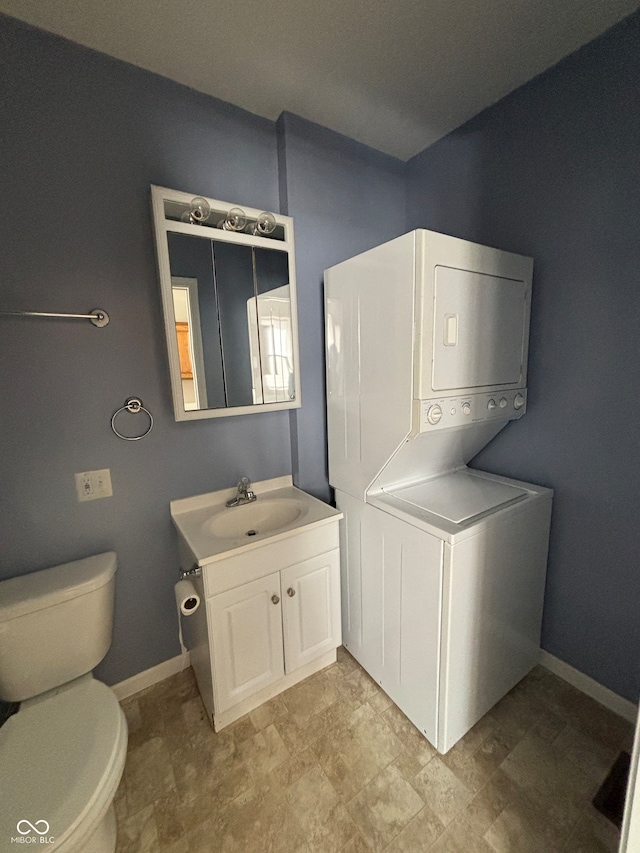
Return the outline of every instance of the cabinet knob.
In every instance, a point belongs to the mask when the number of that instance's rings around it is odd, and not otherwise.
[[[295,596],[295,590],[291,587],[290,586],[287,590],[287,594],[290,598],[291,597]]]
[[[277,594],[273,594],[275,595],[272,595],[271,600],[274,605],[276,605],[280,602],[280,598]]]

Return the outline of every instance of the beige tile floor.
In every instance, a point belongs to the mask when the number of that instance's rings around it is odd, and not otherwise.
[[[117,853],[367,853],[371,851],[390,853],[554,853],[597,853],[617,850],[618,832],[590,803],[621,749],[631,747],[632,726],[541,667],[534,669],[445,756],[438,755],[345,650],[339,649],[338,662],[282,694],[216,735],[207,719],[190,669],[122,702],[131,730],[126,768],[116,799],[119,832]]]

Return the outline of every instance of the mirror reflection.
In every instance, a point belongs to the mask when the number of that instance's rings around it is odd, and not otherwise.
[[[299,406],[297,386],[297,334],[291,239],[287,229],[291,227],[287,217],[278,217],[277,229],[272,227],[273,239],[266,238],[259,222],[267,213],[247,210],[249,233],[230,233],[205,227],[191,218],[187,223],[181,213],[186,195],[166,190],[162,191],[160,208],[157,195],[162,189],[153,187],[158,255],[176,415],[177,420],[216,416]],[[212,216],[224,222],[225,212],[215,211]],[[214,207],[223,203],[202,199]],[[160,227],[158,223],[158,209],[162,214]],[[167,192],[175,195],[167,200]]]
[[[282,251],[234,244],[184,234],[168,233],[168,241],[171,279],[184,404],[187,409],[245,406],[259,403],[284,402],[295,398],[288,261],[288,254]]]

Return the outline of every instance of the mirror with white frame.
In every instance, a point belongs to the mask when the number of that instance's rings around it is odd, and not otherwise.
[[[295,408],[300,406],[298,343],[293,228],[292,218],[250,208],[241,208],[229,203],[152,185],[151,190],[157,254],[175,418],[180,421]]]

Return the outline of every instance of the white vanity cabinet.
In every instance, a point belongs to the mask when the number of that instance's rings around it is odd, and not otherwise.
[[[343,513],[293,486],[290,475],[254,483],[255,499],[238,501],[239,490],[227,489],[171,502],[171,517],[177,531],[180,560],[201,599],[200,606],[180,621],[204,705],[217,732],[272,697],[334,662],[341,637],[339,523]]]
[[[214,726],[218,731],[275,695],[335,661],[337,646],[341,644],[340,570],[338,518],[313,529],[304,529],[295,535],[204,565],[196,586],[204,599],[196,614],[184,620],[185,636],[203,700]]]

